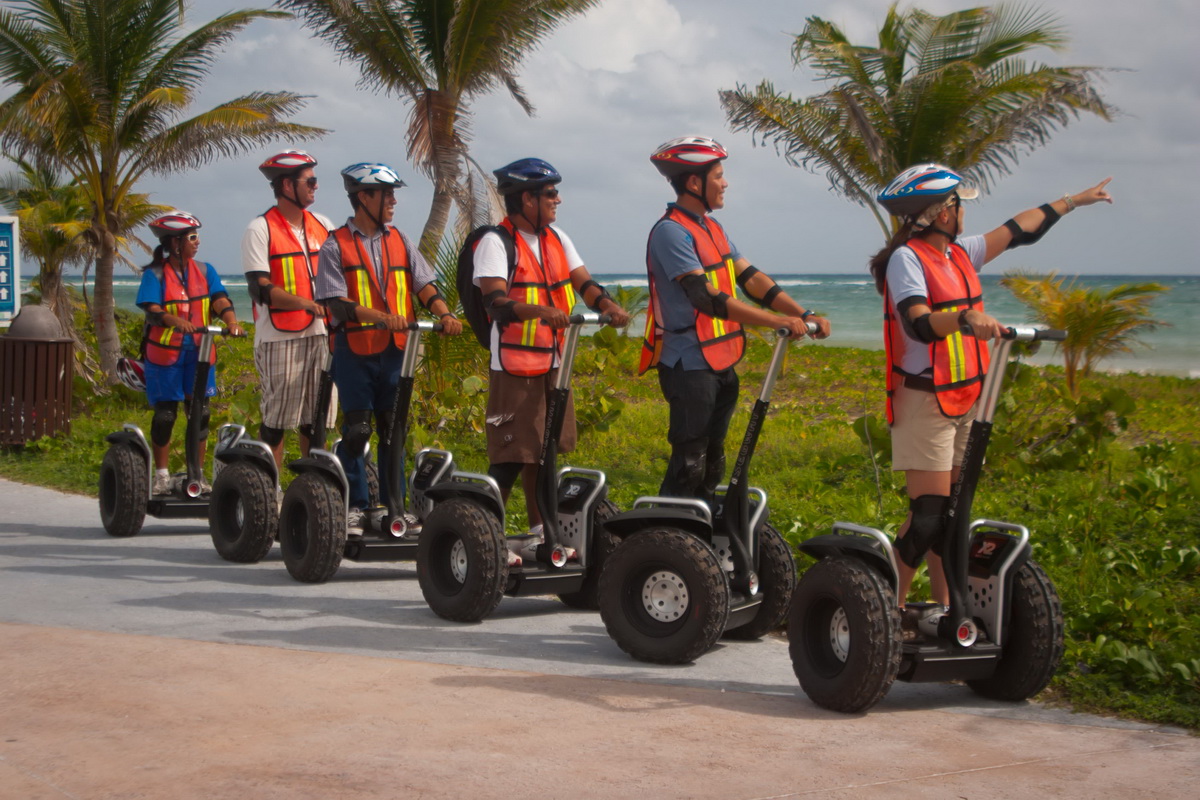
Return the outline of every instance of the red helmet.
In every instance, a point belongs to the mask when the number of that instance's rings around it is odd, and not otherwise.
[[[146,391],[143,361],[122,357],[117,361],[116,372],[117,376],[122,384],[135,391],[142,392]]]
[[[318,163],[316,159],[306,152],[298,150],[287,150],[267,158],[259,167],[260,172],[270,181],[283,177],[290,176],[306,168],[315,167]]]
[[[150,229],[159,240],[180,236],[201,227],[200,221],[194,216],[186,212],[175,210],[153,220],[149,224]]]
[[[709,137],[697,136],[686,136],[671,140],[659,146],[649,158],[659,172],[669,178],[683,174],[702,174],[714,164],[728,157],[728,152],[722,145]]]

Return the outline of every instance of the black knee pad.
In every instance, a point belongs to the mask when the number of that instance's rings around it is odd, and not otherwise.
[[[525,465],[518,462],[504,462],[489,465],[487,474],[495,480],[503,492],[510,491],[521,473]]]
[[[344,422],[342,428],[342,441],[343,453],[356,457],[363,453],[369,441],[372,432],[371,419],[372,411],[347,411],[344,415]]]
[[[161,447],[169,444],[178,411],[178,401],[162,401],[155,404],[151,427],[151,440],[157,446]]]
[[[923,495],[910,500],[911,521],[905,536],[896,541],[896,552],[901,560],[912,569],[918,567],[931,547],[939,553],[945,525],[945,512],[949,497],[937,495]]]
[[[693,489],[698,489],[703,486],[708,473],[707,440],[697,440],[683,445],[681,449],[683,458],[682,473],[679,478]]]
[[[281,429],[268,426],[265,423],[260,425],[259,432],[259,440],[273,448],[277,447],[283,440],[285,432]]]

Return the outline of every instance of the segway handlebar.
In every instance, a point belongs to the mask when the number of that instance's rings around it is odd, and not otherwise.
[[[1068,334],[1067,330],[1042,328],[1031,326],[1012,326],[1007,328],[1001,338],[1013,341],[1033,342],[1038,341],[1052,341],[1057,342],[1065,340]]]
[[[582,313],[577,314],[571,314],[569,317],[569,322],[576,325],[589,324],[606,325],[611,323],[612,319],[611,314]]]
[[[782,338],[790,336],[791,332],[789,328],[781,326],[774,330],[778,338]],[[817,323],[805,322],[807,334],[815,334],[818,330]]]
[[[231,334],[226,327],[211,325],[197,327],[194,333],[205,334],[216,336],[224,336],[236,338],[245,338],[247,334],[244,331],[240,334]]]

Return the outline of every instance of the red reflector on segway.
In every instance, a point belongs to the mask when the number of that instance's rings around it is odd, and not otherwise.
[[[187,483],[186,490],[186,494],[192,498],[198,498],[202,492],[202,488],[199,482],[195,481]]]

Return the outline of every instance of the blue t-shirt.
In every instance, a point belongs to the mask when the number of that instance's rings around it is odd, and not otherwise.
[[[143,271],[141,281],[135,303],[140,307],[144,309],[150,304],[164,305],[164,296],[163,283],[153,269],[148,268]],[[210,263],[202,262],[206,272],[206,278],[210,299],[218,294],[227,294],[227,291],[214,267]],[[192,336],[184,336],[182,345],[182,349],[186,350],[195,349],[197,345]],[[186,271],[182,278],[185,288],[187,284],[187,276]]]
[[[685,370],[697,370],[710,368],[701,351],[695,328],[695,310],[677,279],[684,275],[703,269],[697,253],[693,236],[685,227],[672,220],[661,220],[652,228],[648,248],[648,259],[658,298],[661,317],[657,323],[664,329],[660,362],[662,366],[673,367],[681,363]],[[689,215],[699,223],[702,218],[672,203],[667,206]],[[735,245],[730,238],[731,257],[735,260],[741,257]]]

